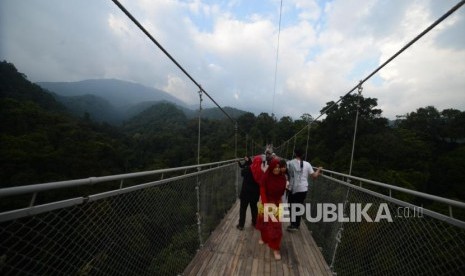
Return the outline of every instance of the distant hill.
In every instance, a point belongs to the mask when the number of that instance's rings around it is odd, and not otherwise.
[[[38,85],[56,95],[56,99],[64,105],[76,116],[81,117],[88,113],[91,119],[98,122],[106,122],[115,125],[120,125],[122,122],[127,121],[155,105],[162,103],[172,103],[185,114],[188,119],[198,117],[198,110],[192,110],[183,102],[177,98],[163,91],[134,83],[115,79],[96,79],[94,80],[85,80],[77,82],[37,82]],[[219,120],[227,118],[219,108],[206,108],[202,110],[202,118],[213,120]],[[237,118],[247,112],[230,107],[222,108],[233,118]]]
[[[177,98],[163,91],[153,88],[148,87],[135,83],[113,79],[95,79],[75,82],[39,82],[36,84],[56,95],[56,99],[64,105],[75,115],[81,117],[85,114],[88,113],[93,121],[102,122],[106,122],[114,125],[118,125],[153,105],[160,102],[169,102],[185,108],[186,104]]]
[[[171,102],[177,105],[186,106],[186,104],[179,99],[161,90],[144,86],[136,83],[113,79],[94,79],[92,80],[86,80],[75,82],[38,82],[37,84],[43,88],[62,96],[75,96],[94,95],[106,100],[116,108],[121,108],[125,110],[136,104],[148,101],[166,101]]]
[[[125,119],[123,114],[120,112],[112,105],[106,100],[100,97],[93,95],[74,96],[68,97],[62,96],[55,94],[55,98],[65,106],[74,116],[82,118],[88,115],[91,120],[98,122],[106,122],[113,125],[118,125]]]
[[[187,116],[177,106],[171,103],[164,102],[160,102],[149,107],[124,123],[123,128],[125,132],[133,134],[138,132],[143,133],[149,133],[152,135],[155,133],[172,132],[179,129],[184,129],[187,125]]]
[[[182,128],[186,126],[189,119],[192,119],[198,116],[198,110],[192,110],[178,106],[172,103],[164,102],[151,102],[143,111],[132,117],[124,123],[123,128],[128,132],[138,132],[149,129],[152,129],[159,132],[164,129],[167,131],[178,128]],[[218,108],[208,108],[202,111],[202,118],[212,120],[219,120],[228,118]],[[236,118],[246,113],[246,112],[230,107],[225,107],[224,109],[231,117]],[[145,103],[139,105],[143,106]]]
[[[108,126],[102,127],[91,122],[75,118],[69,114],[67,108],[52,95],[37,85],[28,81],[25,75],[20,73],[13,64],[3,61],[0,65],[0,164],[0,180],[1,178],[0,188],[36,183],[82,178],[90,175],[99,176],[124,172],[127,161],[126,145],[121,137],[125,137],[116,130]],[[1,199],[0,210],[4,205],[5,200]],[[90,100],[100,102],[94,98]]]
[[[213,108],[208,108],[202,109],[202,118],[213,120],[220,120],[229,118],[217,107],[211,107]],[[232,118],[236,119],[246,113],[248,112],[231,107],[225,106],[227,107],[223,107],[223,110],[231,116]],[[189,118],[194,118],[198,116],[198,109],[194,110],[181,107],[179,107],[186,115]]]
[[[213,119],[217,120],[220,119],[227,119],[227,117],[219,108],[215,107],[213,108],[207,108],[203,110],[202,111],[202,118]],[[227,113],[233,118],[235,119],[248,112],[244,111],[231,107],[225,106],[227,107],[223,107],[223,110]],[[197,110],[195,115],[196,117],[198,111]]]
[[[167,101],[146,101],[134,105],[129,108],[125,110],[124,116],[125,120],[128,120],[150,108],[153,106],[163,103],[169,103],[174,105],[178,109],[183,111],[185,115],[189,117],[189,114],[194,113],[196,113],[194,111],[186,107],[180,105],[176,105],[175,103]]]
[[[3,60],[0,64],[0,98],[10,98],[21,101],[30,101],[49,111],[56,111],[65,112],[66,108],[55,99],[51,94],[46,92],[39,86],[28,81],[25,75],[19,72],[14,65]]]

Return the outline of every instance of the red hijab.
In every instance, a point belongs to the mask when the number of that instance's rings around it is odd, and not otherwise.
[[[271,201],[274,202],[279,201],[284,193],[286,184],[286,179],[285,175],[280,170],[278,174],[274,174],[273,171],[279,165],[279,161],[277,158],[273,158],[270,162],[269,166],[267,170],[264,174],[261,183],[261,194],[263,203],[267,203]]]
[[[262,170],[261,169],[262,159],[261,155],[256,155],[258,156],[255,156],[250,167],[252,172],[253,177],[256,182],[260,184],[264,174]]]

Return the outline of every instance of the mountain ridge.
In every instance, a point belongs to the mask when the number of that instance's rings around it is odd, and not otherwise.
[[[187,106],[183,101],[168,93],[159,89],[148,87],[138,83],[115,79],[89,79],[73,82],[37,82],[36,84],[47,90],[48,90],[62,96],[82,96],[88,94],[98,96],[105,99],[116,108],[121,108],[125,109],[137,103],[148,101],[161,101],[163,100],[172,102],[178,105]]]
[[[36,82],[37,85],[54,95],[56,99],[64,105],[75,115],[81,117],[89,114],[93,121],[106,122],[115,125],[119,125],[155,105],[166,102],[174,104],[179,109],[189,118],[193,118],[198,116],[198,110],[194,109],[179,99],[161,90],[145,86],[137,83],[114,79],[90,79],[74,82]],[[202,118],[210,119],[214,120],[227,118],[219,108],[215,107],[211,107],[202,109]],[[236,118],[248,112],[231,107],[226,106],[221,108],[226,111],[231,117]]]

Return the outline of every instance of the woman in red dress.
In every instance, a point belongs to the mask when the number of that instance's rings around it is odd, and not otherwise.
[[[280,250],[282,235],[282,226],[280,220],[280,212],[282,215],[282,210],[279,206],[283,193],[284,195],[286,184],[285,169],[280,169],[280,161],[276,158],[271,160],[268,168],[264,174],[260,182],[260,203],[264,205],[266,209],[268,204],[274,204],[272,208],[268,209],[267,213],[274,213],[274,219],[268,217],[266,222],[265,220],[263,206],[259,206],[257,222],[256,228],[261,231],[261,238],[258,243],[262,244],[265,243],[273,250],[275,259],[280,260],[281,259]],[[286,168],[285,162],[281,167]]]

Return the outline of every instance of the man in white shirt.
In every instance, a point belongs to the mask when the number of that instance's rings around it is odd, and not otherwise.
[[[302,159],[303,151],[300,149],[295,149],[295,158],[288,163],[288,169],[290,176],[290,178],[288,190],[290,191],[288,200],[289,204],[303,204],[307,195],[308,189],[308,176],[310,176],[315,180],[320,174],[322,167],[319,167],[315,173],[310,163]],[[300,226],[301,216],[296,216],[293,221],[292,206],[290,209],[291,225],[286,229],[289,231],[297,231]]]

